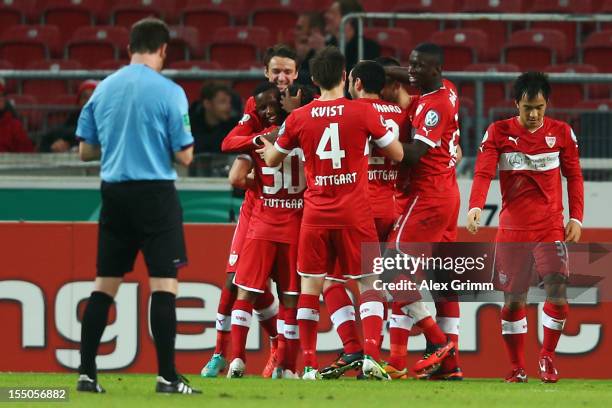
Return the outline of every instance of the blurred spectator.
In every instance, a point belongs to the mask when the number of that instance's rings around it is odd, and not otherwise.
[[[327,37],[326,45],[332,45],[339,46],[338,36],[342,17],[350,13],[363,12],[364,10],[358,0],[338,0],[333,2],[329,8],[325,13],[325,30]],[[349,23],[345,25],[345,36],[346,42],[345,55],[347,63],[347,72],[349,72],[358,61],[358,38],[357,33],[358,29],[357,20],[351,19]],[[364,49],[363,59],[374,59],[380,55],[380,46],[374,41],[364,37],[363,44],[363,51]]]
[[[79,108],[78,110],[69,115],[65,122],[60,126],[45,134],[42,138],[39,148],[40,152],[52,152],[56,153],[69,151],[78,146],[78,142],[76,138],[76,131],[78,120],[81,110],[90,99],[99,81],[93,80],[86,80],[79,86],[76,99],[76,104]]]
[[[0,152],[8,152],[12,153],[19,152],[34,152],[34,146],[32,142],[29,138],[13,107],[6,97],[4,83],[0,78]]]
[[[299,66],[299,74],[296,83],[307,85],[312,85],[309,68],[309,62],[316,52],[325,47],[326,43],[325,34],[325,21],[322,14],[315,12],[307,12],[299,15],[296,25],[295,34],[295,47],[298,58]]]
[[[232,129],[237,123],[239,119],[234,113],[232,106],[232,90],[227,86],[216,82],[206,83],[202,89],[201,95],[201,99],[192,105],[189,112],[192,132],[195,142],[194,153],[220,153],[222,140]]]

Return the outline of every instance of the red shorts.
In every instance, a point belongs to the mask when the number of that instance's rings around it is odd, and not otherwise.
[[[380,253],[377,234],[374,221],[358,227],[330,228],[301,225],[298,254],[298,275],[305,276],[325,277],[329,274],[336,280],[356,279],[366,276],[373,275],[372,268],[374,257],[379,257]],[[362,244],[368,244],[367,249],[362,252]]]
[[[560,227],[551,229],[526,231],[499,229],[496,236],[494,283],[497,290],[519,294],[526,293],[530,286],[536,286],[546,275],[559,274],[569,277],[567,248],[564,242],[565,236],[564,228]]]
[[[386,242],[386,240],[393,227],[395,220],[391,217],[387,217],[383,218],[374,218],[375,225],[377,232],[379,242]]]
[[[397,221],[388,238],[388,242],[394,246],[397,250],[401,250],[400,243],[405,242],[451,242],[456,240],[457,234],[457,222],[459,213],[460,201],[460,196],[450,196],[445,198],[423,197],[416,194],[410,196],[403,214]]]
[[[238,222],[236,226],[232,240],[229,257],[226,269],[226,273],[234,273],[236,272],[239,255],[243,246],[248,230],[249,223],[255,202],[255,200],[245,200],[241,206],[239,216]]]
[[[259,293],[263,293],[268,286],[269,277],[273,279],[282,293],[291,295],[295,295],[299,294],[299,281],[296,270],[297,260],[297,243],[292,244],[256,239],[249,239],[244,245],[242,249],[242,260],[236,272],[233,283],[237,286],[245,290]]]

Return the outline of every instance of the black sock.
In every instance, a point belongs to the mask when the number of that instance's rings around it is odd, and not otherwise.
[[[175,340],[176,334],[176,304],[175,295],[169,292],[157,291],[152,293],[151,307],[150,314],[151,328],[156,346],[158,365],[158,374],[168,381],[174,381],[178,379],[174,363]]]
[[[88,375],[91,379],[96,379],[96,367],[95,360],[102,335],[107,324],[109,310],[113,302],[113,298],[107,294],[99,291],[93,291],[86,306],[82,320],[81,341],[80,353],[81,359],[81,364],[79,368],[79,373]]]

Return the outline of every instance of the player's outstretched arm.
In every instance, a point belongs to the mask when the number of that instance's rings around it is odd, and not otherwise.
[[[278,150],[275,146],[266,139],[262,137],[261,141],[264,143],[264,147],[256,151],[258,153],[263,154],[264,161],[266,162],[267,166],[271,167],[275,167],[282,163],[287,154]]]
[[[402,163],[409,167],[417,164],[421,158],[425,155],[428,150],[430,146],[427,144],[419,140],[415,140],[414,142],[410,143],[403,143],[402,146],[403,152],[403,156]]]
[[[384,148],[380,149],[382,154],[386,157],[394,161],[399,162],[403,160],[404,155],[404,151],[401,143],[396,139]]]
[[[402,83],[409,84],[410,82],[410,76],[407,68],[403,67],[391,66],[386,66],[385,71],[386,75],[393,79]]]

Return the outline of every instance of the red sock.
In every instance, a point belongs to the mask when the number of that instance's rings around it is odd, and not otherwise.
[[[402,304],[397,302],[393,302],[391,318],[389,322],[390,348],[390,353],[389,364],[399,370],[406,368],[407,364],[407,348],[410,330],[412,326],[413,319],[405,314],[401,309]]]
[[[284,358],[282,360],[283,368],[290,370],[295,373],[296,371],[296,365],[298,353],[300,348],[298,324],[297,319],[297,308],[284,308],[284,318],[285,322],[284,329],[284,337],[286,342]]]
[[[442,368],[443,372],[448,372],[456,369],[459,365],[459,355],[458,351],[459,341],[459,321],[460,313],[459,302],[455,300],[448,300],[434,303],[437,311],[436,320],[438,325],[443,332],[444,332],[448,339],[453,341],[457,347],[454,355],[445,359],[442,363]]]
[[[542,348],[540,352],[540,356],[545,356],[554,357],[555,351],[561,334],[568,314],[569,308],[569,304],[557,305],[546,301],[543,308],[542,317],[542,321],[544,333]]]
[[[278,334],[277,329],[277,318],[278,306],[275,301],[274,295],[270,291],[268,287],[265,292],[258,296],[253,306],[260,324],[269,336],[274,347],[276,348],[278,340],[277,338]]]
[[[447,340],[446,336],[431,316],[428,316],[415,323],[422,331],[426,338],[428,342],[437,345],[442,345],[446,344]]]
[[[360,315],[362,326],[364,342],[364,354],[368,355],[376,360],[380,360],[380,346],[379,348],[380,334],[382,329],[384,309],[383,302],[378,292],[374,290],[369,290],[361,293]]]
[[[512,310],[505,306],[501,310],[501,316],[502,334],[507,352],[513,369],[521,368],[525,368],[524,346],[527,329],[526,309],[523,307],[517,310]]]
[[[231,343],[232,341],[232,360],[235,358],[240,358],[244,361],[246,361],[246,343],[251,321],[253,307],[251,303],[245,300],[235,300],[232,312]]]
[[[318,368],[318,363],[316,355],[317,332],[319,317],[319,295],[300,294],[299,297],[297,311],[297,321],[299,329],[299,338],[303,356],[303,365],[309,367]]]
[[[233,291],[224,286],[221,295],[218,307],[216,323],[217,337],[215,349],[214,353],[224,355],[226,354],[230,339],[231,327],[231,316],[232,308],[236,298],[236,291]]]
[[[344,285],[340,284],[334,284],[326,289],[323,294],[325,303],[327,307],[334,326],[342,342],[345,353],[353,353],[361,351],[362,347],[358,337],[357,327],[355,321],[355,310],[352,302],[345,289]]]

